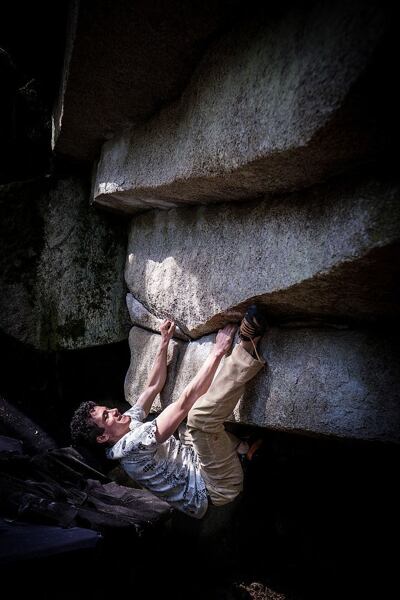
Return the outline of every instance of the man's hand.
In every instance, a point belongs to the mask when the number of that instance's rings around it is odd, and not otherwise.
[[[237,329],[237,325],[231,324],[227,324],[224,328],[219,330],[217,335],[214,348],[215,353],[223,357],[229,350],[232,344],[235,333]]]
[[[160,330],[162,341],[167,346],[169,342],[173,336],[175,331],[175,323],[169,319],[165,319],[160,326]]]

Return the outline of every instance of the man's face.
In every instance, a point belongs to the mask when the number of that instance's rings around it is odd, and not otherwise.
[[[106,443],[104,442],[114,443],[120,439],[124,435],[129,432],[130,417],[127,415],[121,415],[117,408],[110,409],[104,406],[95,406],[91,413],[92,420],[100,427],[104,429],[103,433],[96,438],[99,443]]]

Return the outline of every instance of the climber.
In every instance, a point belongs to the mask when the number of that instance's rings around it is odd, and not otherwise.
[[[153,420],[145,421],[154,400],[165,384],[167,371],[167,348],[175,330],[175,323],[166,319],[160,327],[161,342],[146,388],[133,407],[122,414],[115,408],[111,409],[86,401],[75,411],[71,423],[71,432],[74,442],[104,444],[108,459],[118,459],[128,475],[140,485],[167,501],[171,506],[193,517],[200,519],[206,514],[209,500],[213,506],[222,506],[231,502],[242,492],[243,480],[243,471],[238,452],[246,452],[246,445],[224,429],[224,423],[232,412],[244,390],[245,384],[255,376],[266,364],[257,351],[258,343],[267,326],[263,308],[258,305],[251,305],[240,323],[239,340],[231,354],[227,357],[238,325],[228,324],[219,331],[210,354],[197,374],[186,387],[177,401],[169,405]],[[187,432],[192,444],[183,444],[173,434],[187,416]],[[216,371],[225,356],[221,369]]]

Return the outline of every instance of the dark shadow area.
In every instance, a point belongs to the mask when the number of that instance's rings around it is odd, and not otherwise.
[[[0,580],[6,595],[42,600],[131,598],[189,600],[297,600],[390,599],[400,596],[398,578],[399,498],[398,483],[400,447],[390,444],[302,436],[229,424],[237,434],[263,438],[264,444],[250,463],[245,463],[245,491],[237,503],[222,510],[211,507],[203,522],[176,513],[158,528],[148,528],[143,536],[134,535],[130,529],[109,528],[95,546],[18,560],[0,568]],[[0,184],[45,176],[55,171],[60,175],[87,170],[87,166],[53,156],[51,149],[51,110],[61,79],[68,0],[60,2],[10,3],[3,9],[1,24],[0,65],[3,87],[0,105],[2,144]],[[25,451],[35,453],[70,446],[69,423],[74,409],[85,399],[127,410],[122,384],[131,361],[128,342],[71,351],[47,352],[35,350],[0,332],[1,373],[0,382],[0,434],[22,440]],[[397,35],[391,33],[376,55],[365,77],[352,92],[353,109],[342,114],[343,126],[365,128],[376,136],[378,151],[373,162],[360,167],[360,175],[382,169],[391,176],[397,168],[395,161],[398,132],[397,108],[398,94],[393,93],[393,62],[384,58],[394,56],[398,46]],[[376,303],[386,287],[385,272],[378,274],[378,253],[386,254],[380,262],[390,262],[387,273],[394,271],[398,248],[377,249],[359,276],[363,289],[373,289],[367,300]],[[21,244],[21,255],[26,254],[27,240],[25,229],[14,230],[10,224],[7,232]],[[87,463],[109,475],[110,463],[87,453]],[[282,311],[271,317],[281,323],[288,311],[282,303]],[[288,2],[267,9],[272,13],[284,10]],[[355,275],[349,268],[346,283],[350,286]],[[32,210],[25,214],[31,229]]]
[[[109,345],[71,351],[47,352],[36,350],[0,332],[0,350],[2,357],[2,376],[0,382],[0,397],[19,412],[33,421],[53,438],[58,446],[70,445],[69,424],[73,411],[82,401],[93,400],[101,404],[109,404],[125,410],[130,406],[125,402],[123,386],[130,359],[129,345],[127,341]],[[35,449],[35,440],[23,439],[27,432],[18,430],[18,425],[12,417],[4,421],[4,414],[0,421],[0,434],[17,436]]]
[[[245,462],[245,490],[241,499],[226,510],[211,508],[202,522],[177,513],[163,527],[148,531],[145,536],[133,537],[130,532],[110,528],[96,549],[16,563],[5,573],[14,587],[18,586],[31,597],[50,598],[86,597],[108,598],[117,592],[150,598],[158,597],[257,600],[292,600],[385,597],[397,589],[395,548],[400,531],[398,509],[400,499],[396,483],[400,450],[396,445],[343,439],[311,437],[271,431],[230,423],[226,425],[240,437],[261,438],[264,443],[250,462]],[[21,439],[30,451],[69,446],[69,420],[74,409],[82,400],[93,399],[97,402],[128,408],[123,393],[123,382],[129,363],[129,348],[126,342],[103,347],[56,353],[37,352],[2,334],[0,338],[3,360],[1,393],[6,402],[32,421],[33,434],[22,424],[22,429],[13,431],[2,410],[0,433]],[[116,465],[87,455],[87,463],[107,474]],[[53,442],[40,445],[34,433],[39,427]],[[24,579],[17,579],[22,568]]]
[[[192,598],[278,600],[381,598],[395,597],[398,593],[396,543],[400,532],[398,509],[400,497],[395,479],[398,468],[400,451],[397,445],[304,436],[236,426],[236,433],[263,438],[264,443],[245,468],[245,489],[242,498],[225,524],[222,512],[215,520],[215,507],[207,514],[203,523],[189,521],[176,513],[174,519],[175,535],[181,535],[181,541],[177,544],[175,562],[185,566],[180,575],[180,585]]]
[[[45,175],[51,168],[51,111],[61,80],[61,72],[65,43],[68,0],[62,0],[56,3],[46,0],[40,3],[16,2],[3,2],[0,29],[0,69],[3,84],[0,102],[0,129],[3,143],[1,153],[0,184]]]
[[[384,597],[384,590],[397,588],[395,560],[392,553],[399,531],[398,505],[399,497],[394,475],[399,465],[399,450],[398,446],[345,440],[311,438],[289,434],[266,433],[263,451],[249,467],[246,475],[247,485],[243,511],[242,545],[253,550],[258,546],[263,550],[245,552],[246,571],[263,580],[263,576],[283,589],[296,590],[306,598],[333,598],[378,597]]]

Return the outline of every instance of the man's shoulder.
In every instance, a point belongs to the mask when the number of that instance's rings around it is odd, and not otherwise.
[[[124,415],[128,415],[131,419],[131,424],[133,420],[135,423],[140,425],[144,420],[146,416],[146,414],[143,408],[139,405],[135,404],[124,413]]]
[[[108,458],[115,459],[130,458],[133,453],[142,452],[153,453],[158,445],[155,434],[156,432],[156,424],[155,420],[144,422],[138,421],[131,421],[130,426],[130,430],[108,450]]]

